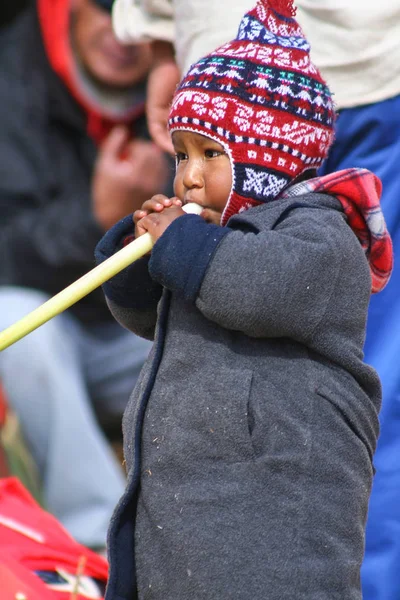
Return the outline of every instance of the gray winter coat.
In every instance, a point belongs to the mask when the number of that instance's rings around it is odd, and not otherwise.
[[[111,568],[106,600],[294,600],[361,600],[360,571],[364,548],[364,530],[373,471],[372,462],[378,431],[377,415],[380,405],[380,385],[375,370],[363,363],[363,345],[371,282],[366,258],[335,197],[313,194],[258,206],[233,217],[225,228],[205,223],[201,217],[185,215],[173,222],[156,244],[150,258],[140,260],[104,286],[114,317],[134,332],[155,341],[124,417],[125,454],[128,473],[128,485],[112,520],[109,537]],[[113,253],[133,224],[128,217],[107,234],[97,249],[98,261]]]

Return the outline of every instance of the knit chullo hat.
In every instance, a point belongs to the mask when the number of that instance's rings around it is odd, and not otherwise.
[[[292,0],[258,0],[256,6],[243,17],[236,37],[193,65],[181,82],[174,97],[169,118],[170,133],[179,130],[192,131],[214,139],[224,146],[230,157],[233,175],[233,184],[230,196],[222,216],[222,226],[234,214],[253,206],[273,199],[298,176],[308,170],[318,168],[324,159],[333,140],[334,108],[330,91],[310,58],[310,47],[296,19]]]

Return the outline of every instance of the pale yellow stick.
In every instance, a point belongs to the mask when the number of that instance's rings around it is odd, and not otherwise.
[[[0,333],[0,351],[7,348],[68,308],[118,273],[151,250],[153,244],[150,235],[147,233],[132,242],[105,261],[76,281],[23,318]],[[202,209],[198,204],[190,203],[183,207],[184,211],[191,214],[200,214]]]

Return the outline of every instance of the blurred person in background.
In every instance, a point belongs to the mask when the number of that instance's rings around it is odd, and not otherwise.
[[[151,60],[150,44],[122,46],[114,37],[110,16],[111,0],[38,0],[0,34],[0,94],[2,101],[0,121],[0,329],[6,328],[94,267],[94,247],[105,231],[161,188],[169,189],[170,170],[165,155],[147,136],[144,109],[146,78]],[[149,344],[122,329],[111,317],[100,289],[95,291],[70,309],[0,354],[0,378],[9,403],[18,415],[26,439],[42,475],[45,505],[80,542],[92,548],[103,547],[110,515],[125,486],[122,470],[97,422],[120,429],[120,419],[131,390],[149,350]]]
[[[27,5],[30,0],[3,0],[0,4],[0,28],[6,25],[12,21]]]
[[[333,92],[338,112],[336,139],[322,170],[322,174],[350,167],[364,167],[376,173],[383,182],[382,208],[393,241],[395,255],[400,246],[400,203],[398,199],[400,152],[400,5],[398,0],[383,0],[378,3],[366,3],[362,0],[296,0],[298,21],[303,27],[311,45],[313,61],[321,71]],[[383,385],[383,403],[380,416],[381,433],[375,460],[376,472],[367,525],[366,552],[362,573],[364,600],[392,600],[400,596],[400,579],[397,573],[400,560],[400,372],[398,365],[400,350],[400,268],[396,261],[391,280],[383,293],[371,298],[365,348],[365,360],[377,369]],[[206,0],[116,0],[113,9],[113,22],[116,35],[123,42],[152,40],[155,51],[148,89],[148,120],[153,139],[164,149],[172,151],[166,126],[166,122],[173,91],[181,76],[194,61],[217,45],[229,40],[238,23],[238,15],[255,4],[255,0],[220,1]]]
[[[148,81],[147,96],[147,117],[150,132],[154,141],[164,150],[173,154],[173,149],[167,129],[167,122],[171,100],[181,76],[186,73],[192,63],[235,36],[242,16],[256,4],[255,0],[160,0],[115,0],[113,7],[113,25],[116,36],[123,43],[141,42],[145,43],[151,40],[153,48],[153,60]]]

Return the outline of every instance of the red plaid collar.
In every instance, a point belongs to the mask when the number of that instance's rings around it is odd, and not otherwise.
[[[329,194],[335,196],[340,202],[349,224],[357,236],[364,250],[370,266],[372,282],[372,293],[376,293],[382,290],[389,281],[393,266],[393,252],[392,243],[380,205],[382,186],[380,179],[369,170],[358,168],[353,168],[336,172],[328,175],[307,180],[287,188],[279,197],[286,198],[312,192]]]

